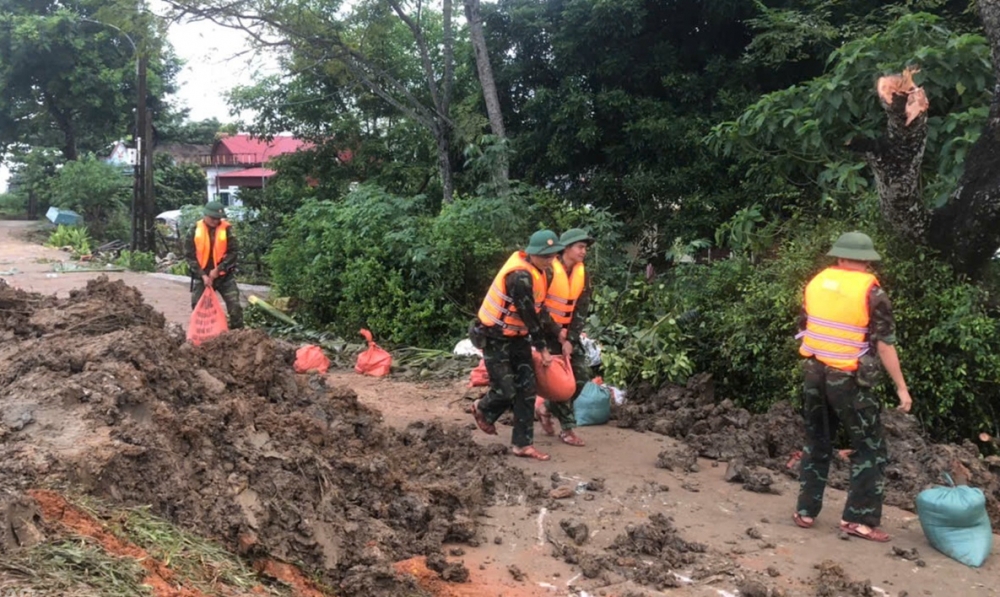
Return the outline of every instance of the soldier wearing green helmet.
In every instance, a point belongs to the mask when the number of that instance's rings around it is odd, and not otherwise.
[[[807,284],[797,338],[802,340],[798,353],[804,358],[803,413],[807,438],[801,463],[800,490],[793,520],[800,528],[811,528],[820,512],[838,426],[843,423],[851,443],[851,482],[839,529],[847,534],[879,542],[889,541],[890,537],[880,528],[887,452],[880,415],[882,407],[872,390],[879,383],[882,367],[888,372],[895,385],[901,411],[908,412],[912,404],[895,347],[896,339],[891,303],[869,268],[870,262],[882,260],[870,237],[860,232],[849,232],[840,236],[826,255],[837,258],[837,264],[823,270]]]
[[[481,350],[490,381],[490,388],[486,396],[472,404],[472,413],[479,428],[487,434],[496,435],[495,421],[509,409],[513,410],[514,420],[512,435],[513,453],[517,456],[548,461],[549,455],[539,451],[533,446],[534,407],[536,382],[532,358],[532,346],[541,354],[543,364],[548,365],[552,360],[546,336],[554,327],[543,307],[552,275],[551,264],[563,247],[555,233],[549,230],[539,230],[532,235],[525,250],[513,253],[496,275],[481,305],[477,319],[470,331],[470,338]]]
[[[557,341],[551,347],[552,351],[569,355],[576,383],[576,391],[569,401],[563,402],[546,401],[535,410],[545,434],[555,435],[554,418],[558,419],[560,426],[559,440],[571,446],[584,446],[586,442],[575,433],[576,423],[573,404],[591,378],[591,374],[581,340],[584,324],[588,315],[592,291],[591,279],[585,269],[584,263],[589,247],[596,241],[584,229],[574,228],[563,232],[558,241],[565,247],[553,263],[553,277],[546,300],[546,309],[558,330]]]
[[[235,277],[235,272],[239,251],[239,245],[230,225],[225,219],[226,215],[224,207],[221,203],[213,201],[206,204],[203,209],[203,218],[196,223],[186,240],[185,255],[191,277],[191,289],[192,309],[196,306],[206,289],[219,292],[225,302],[229,321],[229,329],[239,329],[244,325],[242,308],[238,286]]]

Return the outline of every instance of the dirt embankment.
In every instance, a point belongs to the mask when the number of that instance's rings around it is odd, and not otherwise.
[[[642,385],[629,392],[629,401],[616,412],[618,426],[663,434],[683,441],[689,448],[685,451],[666,452],[660,455],[659,466],[672,469],[693,466],[696,456],[730,462],[730,472],[750,490],[767,492],[771,484],[769,473],[754,470],[758,467],[781,474],[798,475],[797,453],[804,444],[804,430],[801,415],[787,402],[776,403],[766,414],[755,415],[735,406],[731,400],[716,400],[710,376],[703,374],[692,377],[687,386],[667,385],[658,388]],[[953,460],[958,460],[972,471],[971,484],[980,487],[987,496],[987,506],[994,528],[1000,527],[1000,457],[981,459],[975,445],[968,441],[961,445],[932,443],[922,430],[917,419],[894,410],[887,410],[882,414],[889,455],[886,476],[885,500],[887,504],[914,511],[916,495],[923,489],[942,482],[941,473],[949,471]],[[850,468],[846,458],[833,458],[828,485],[838,489],[848,489]],[[847,449],[846,443],[835,448]]]
[[[294,349],[257,332],[240,330],[195,348],[184,341],[183,332],[143,302],[138,290],[99,278],[65,300],[25,293],[0,282],[0,477],[0,510],[9,518],[24,510],[24,492],[33,487],[69,485],[120,504],[151,504],[153,512],[201,534],[214,537],[250,558],[267,557],[300,563],[346,595],[388,596],[419,593],[412,581],[393,572],[391,563],[414,556],[439,554],[442,541],[476,542],[477,517],[488,503],[536,497],[542,490],[506,462],[502,454],[475,445],[464,431],[417,423],[399,432],[383,424],[379,413],[362,406],[351,390],[327,387],[321,378],[293,374]],[[30,526],[7,534],[0,551],[30,540]]]

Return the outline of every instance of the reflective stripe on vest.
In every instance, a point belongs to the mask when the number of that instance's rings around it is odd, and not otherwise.
[[[583,263],[576,264],[569,276],[561,262],[558,258],[553,261],[553,278],[548,290],[545,302],[545,306],[554,322],[566,328],[570,325],[576,304],[584,289],[586,271]]]
[[[858,359],[870,350],[869,337],[869,326],[870,318],[868,297],[872,287],[879,284],[872,274],[831,266],[809,281],[805,291],[806,329],[795,337],[802,340],[799,352],[801,356],[812,357],[832,367],[846,371],[855,371],[858,366]]]
[[[226,221],[221,221],[216,228],[214,243],[214,250],[210,250],[210,235],[208,227],[203,220],[199,220],[196,226],[194,238],[194,242],[196,250],[196,256],[200,267],[204,270],[207,266],[210,254],[211,254],[214,260],[214,265],[218,266],[226,254],[227,250],[227,230],[231,225]],[[220,276],[225,274],[220,271]]]
[[[537,313],[542,307],[547,290],[545,275],[530,263],[526,254],[522,252],[514,252],[495,277],[479,310],[478,315],[479,320],[487,327],[500,326],[505,336],[524,336],[528,334],[528,329],[519,315],[506,288],[506,276],[512,272],[521,270],[528,271],[532,277],[535,308]]]

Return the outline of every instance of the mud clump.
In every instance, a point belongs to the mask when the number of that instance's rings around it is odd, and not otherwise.
[[[837,596],[852,597],[875,597],[876,593],[872,586],[870,581],[852,581],[841,566],[830,560],[826,560],[815,566],[819,572],[816,584],[816,597],[833,597]]]
[[[755,414],[736,406],[730,399],[717,400],[709,374],[693,375],[686,386],[666,384],[658,388],[643,383],[630,390],[630,400],[615,411],[619,427],[659,433],[682,441],[700,457],[728,462],[727,480],[743,483],[746,490],[773,494],[773,479],[767,474],[753,471],[756,466],[797,477],[798,473],[796,454],[804,446],[805,433],[801,415],[786,401],[777,402],[764,414]],[[975,445],[967,439],[962,445],[932,443],[915,417],[888,408],[881,414],[889,457],[885,472],[885,503],[913,511],[916,496],[921,490],[941,483],[941,473],[950,471],[952,462],[957,459],[971,471],[970,485],[981,488],[987,497],[987,509],[994,527],[1000,524],[1000,457],[981,458]],[[848,489],[850,476],[850,462],[832,457],[828,485],[837,489]],[[656,466],[684,471],[690,461],[684,450],[662,451]]]
[[[18,508],[26,489],[43,484],[71,484],[77,489],[122,505],[150,505],[152,512],[197,533],[217,539],[246,556],[300,562],[343,594],[382,596],[418,593],[413,583],[395,574],[390,563],[419,555],[440,554],[442,541],[474,543],[479,513],[500,496],[540,498],[542,489],[499,456],[477,446],[465,432],[418,422],[399,432],[383,424],[379,413],[360,404],[352,390],[327,386],[322,378],[293,373],[294,348],[253,330],[234,331],[195,347],[185,342],[179,330],[167,331],[162,316],[144,303],[137,290],[101,277],[64,300],[30,294],[0,284],[0,463],[0,512],[24,516]],[[447,574],[457,580],[462,572],[453,566]]]

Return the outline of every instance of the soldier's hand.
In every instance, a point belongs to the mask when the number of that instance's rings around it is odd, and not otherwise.
[[[564,329],[561,329],[558,336],[558,342],[563,343],[567,342],[568,336],[568,331],[566,328],[562,328]]]
[[[203,283],[206,288],[211,288],[213,284],[213,280],[209,275],[205,274],[202,278]]]
[[[564,356],[568,356],[572,354],[573,350],[572,344],[569,342],[564,340],[562,343],[562,353]]]
[[[907,389],[897,390],[897,395],[900,401],[899,410],[905,413],[909,412],[912,406],[912,400],[909,393]]]
[[[218,267],[212,269],[209,273],[209,277],[213,280],[217,279],[219,276],[219,272],[220,274]]]
[[[540,352],[543,366],[547,367],[552,363],[553,358],[549,350],[546,348]]]

